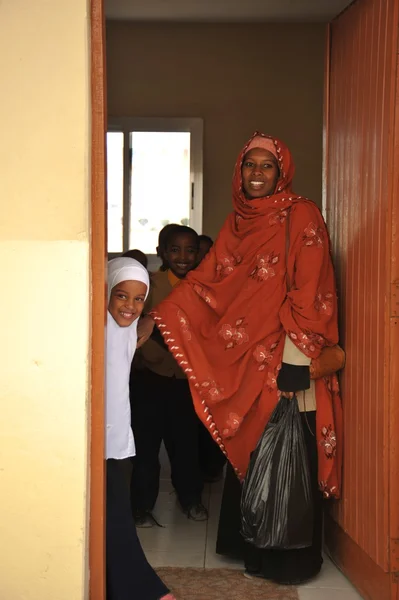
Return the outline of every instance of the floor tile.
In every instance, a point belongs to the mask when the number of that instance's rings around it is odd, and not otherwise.
[[[159,490],[161,494],[163,492],[172,493],[174,490],[171,480],[167,477],[161,477],[160,482],[160,486]]]
[[[242,561],[238,561],[224,556],[217,555],[215,551],[210,551],[207,549],[205,557],[205,568],[210,569],[216,568],[220,568],[240,570],[244,571],[244,569]]]
[[[362,600],[362,597],[354,590],[349,590],[326,588],[309,588],[300,587],[298,590],[299,600]]]
[[[162,442],[160,450],[159,459],[161,469],[160,471],[160,475],[161,479],[170,479],[170,464],[168,456],[163,442]]]
[[[161,524],[183,524],[188,521],[187,517],[182,511],[179,505],[175,492],[159,492],[158,499],[156,505],[153,511],[154,515]]]
[[[149,529],[137,529],[140,539],[149,562],[155,567],[167,567],[222,568],[243,570],[242,561],[236,561],[216,554],[216,544],[220,510],[223,488],[223,481],[212,484],[207,484],[204,489],[203,502],[209,511],[209,521],[198,523],[190,520],[182,513],[170,480],[170,468],[164,447],[161,453],[161,476],[159,497],[153,513],[164,527],[160,528],[155,526]],[[362,598],[345,577],[335,566],[329,558],[325,556],[325,561],[320,575],[310,582],[298,588],[299,600],[358,600]]]
[[[187,567],[204,568],[204,552],[196,553],[186,552],[178,550],[172,551],[146,551],[146,556],[148,561],[154,568],[161,567]]]
[[[152,551],[174,552],[175,549],[181,552],[188,552],[205,554],[206,536],[206,523],[197,523],[192,521],[181,525],[172,525],[162,528],[158,527],[146,528],[137,528],[138,535],[145,552]]]
[[[346,589],[352,590],[353,586],[349,581],[327,556],[324,556],[324,562],[320,574],[309,582],[301,586],[301,588],[323,588]]]

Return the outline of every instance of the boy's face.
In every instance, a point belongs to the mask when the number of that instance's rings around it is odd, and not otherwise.
[[[120,327],[129,327],[140,315],[144,307],[145,296],[147,291],[147,287],[144,282],[129,280],[118,284],[112,289],[108,309],[113,318]]]
[[[168,266],[177,278],[184,278],[189,271],[196,267],[198,260],[198,251],[199,251],[197,238],[189,232],[185,232],[183,233],[177,233],[169,238],[164,254],[165,262],[167,262]]]

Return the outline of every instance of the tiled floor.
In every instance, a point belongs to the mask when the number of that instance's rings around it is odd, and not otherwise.
[[[214,484],[206,488],[203,498],[204,504],[209,508],[209,521],[200,523],[189,521],[181,512],[177,505],[175,496],[170,482],[167,478],[167,467],[163,465],[162,472],[161,489],[154,513],[157,518],[164,528],[155,527],[148,529],[139,529],[138,532],[148,560],[155,567],[167,566],[217,568],[244,569],[241,562],[226,559],[215,554],[215,547],[222,490],[222,483]],[[360,596],[350,583],[326,556],[322,571],[318,577],[309,583],[298,588],[300,600],[361,600]]]

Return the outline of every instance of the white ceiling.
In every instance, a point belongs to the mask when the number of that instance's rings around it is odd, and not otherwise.
[[[330,20],[350,4],[353,0],[105,0],[106,18],[115,19],[149,21],[164,21],[247,22],[272,21],[276,22],[303,21],[318,22]]]

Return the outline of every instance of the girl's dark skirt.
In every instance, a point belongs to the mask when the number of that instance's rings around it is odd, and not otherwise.
[[[129,494],[129,484],[127,476],[130,459],[122,460],[107,459],[106,464],[106,570],[107,600],[158,600],[168,593],[168,589],[149,564],[145,556],[136,532],[131,510]]]

